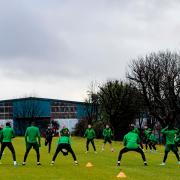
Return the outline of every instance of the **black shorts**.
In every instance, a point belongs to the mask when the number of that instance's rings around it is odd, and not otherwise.
[[[104,144],[106,144],[108,142],[110,145],[112,143],[111,138],[105,138],[104,140]]]
[[[166,144],[165,147],[165,152],[171,152],[169,151],[177,152],[178,150],[177,146],[174,144]]]
[[[68,155],[68,152],[72,152],[72,149],[70,144],[65,144],[67,143],[63,144],[59,144],[57,148],[59,152],[60,150],[62,152],[64,156]]]
[[[39,144],[37,143],[27,143],[26,145],[26,149],[31,149],[33,146],[33,149],[38,150],[39,150]]]

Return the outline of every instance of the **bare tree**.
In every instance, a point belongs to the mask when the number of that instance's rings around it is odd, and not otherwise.
[[[87,92],[87,96],[88,95],[86,99],[85,100],[85,104],[84,109],[85,107],[85,112],[87,115],[88,123],[92,124],[91,123],[98,120],[98,100],[97,89],[96,84],[95,82],[91,82],[89,89]]]
[[[87,92],[87,97],[84,102],[84,106],[83,107],[85,116],[76,124],[75,131],[74,130],[75,135],[78,135],[83,136],[88,124],[93,124],[93,128],[95,129],[96,133],[96,137],[101,137],[101,130],[100,132],[101,126],[101,121],[97,121],[99,120],[98,101],[97,88],[97,83],[92,81]]]
[[[179,54],[170,52],[169,50],[165,52],[153,53],[147,56],[138,58],[132,61],[132,63],[130,66],[130,72],[127,76],[135,86],[139,89],[143,96],[147,107],[151,115],[157,119],[163,127],[170,123],[174,123],[176,121],[177,117],[180,112],[180,97],[179,99],[180,91],[180,58]]]

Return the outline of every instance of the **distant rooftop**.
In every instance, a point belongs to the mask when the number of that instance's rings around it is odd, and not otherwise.
[[[30,100],[34,99],[34,100],[49,101],[58,101],[65,102],[74,103],[78,103],[82,104],[85,102],[80,101],[76,101],[64,100],[56,99],[46,98],[32,97],[23,97],[25,98],[20,98],[10,99],[4,100],[0,100],[0,104],[2,102],[8,102],[17,101]]]

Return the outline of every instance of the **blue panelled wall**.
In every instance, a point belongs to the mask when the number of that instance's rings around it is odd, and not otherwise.
[[[70,101],[54,99],[39,98],[33,97],[29,97],[25,98],[6,100],[1,100],[0,103],[0,125],[4,125],[5,122],[9,121],[13,122],[13,127],[15,131],[16,135],[24,135],[25,130],[28,125],[33,121],[35,121],[38,126],[40,127],[41,131],[44,131],[47,127],[49,123],[53,121],[64,122],[68,121],[69,122],[73,122],[70,125],[72,124],[74,127],[73,119],[75,120],[74,122],[76,122],[87,115],[86,109],[87,105],[86,105],[82,102]],[[69,128],[73,129],[73,127]]]

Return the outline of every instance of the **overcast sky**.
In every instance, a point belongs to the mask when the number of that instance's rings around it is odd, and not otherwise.
[[[40,97],[55,98],[61,99],[82,101],[86,96],[86,92],[91,82],[94,81],[102,83],[109,79],[124,79],[129,64],[131,60],[149,53],[167,49],[179,52],[180,44],[180,0],[87,0],[31,0],[27,1],[23,0],[0,0],[0,78],[1,82],[0,91],[0,99],[5,99],[21,97],[33,94]]]

